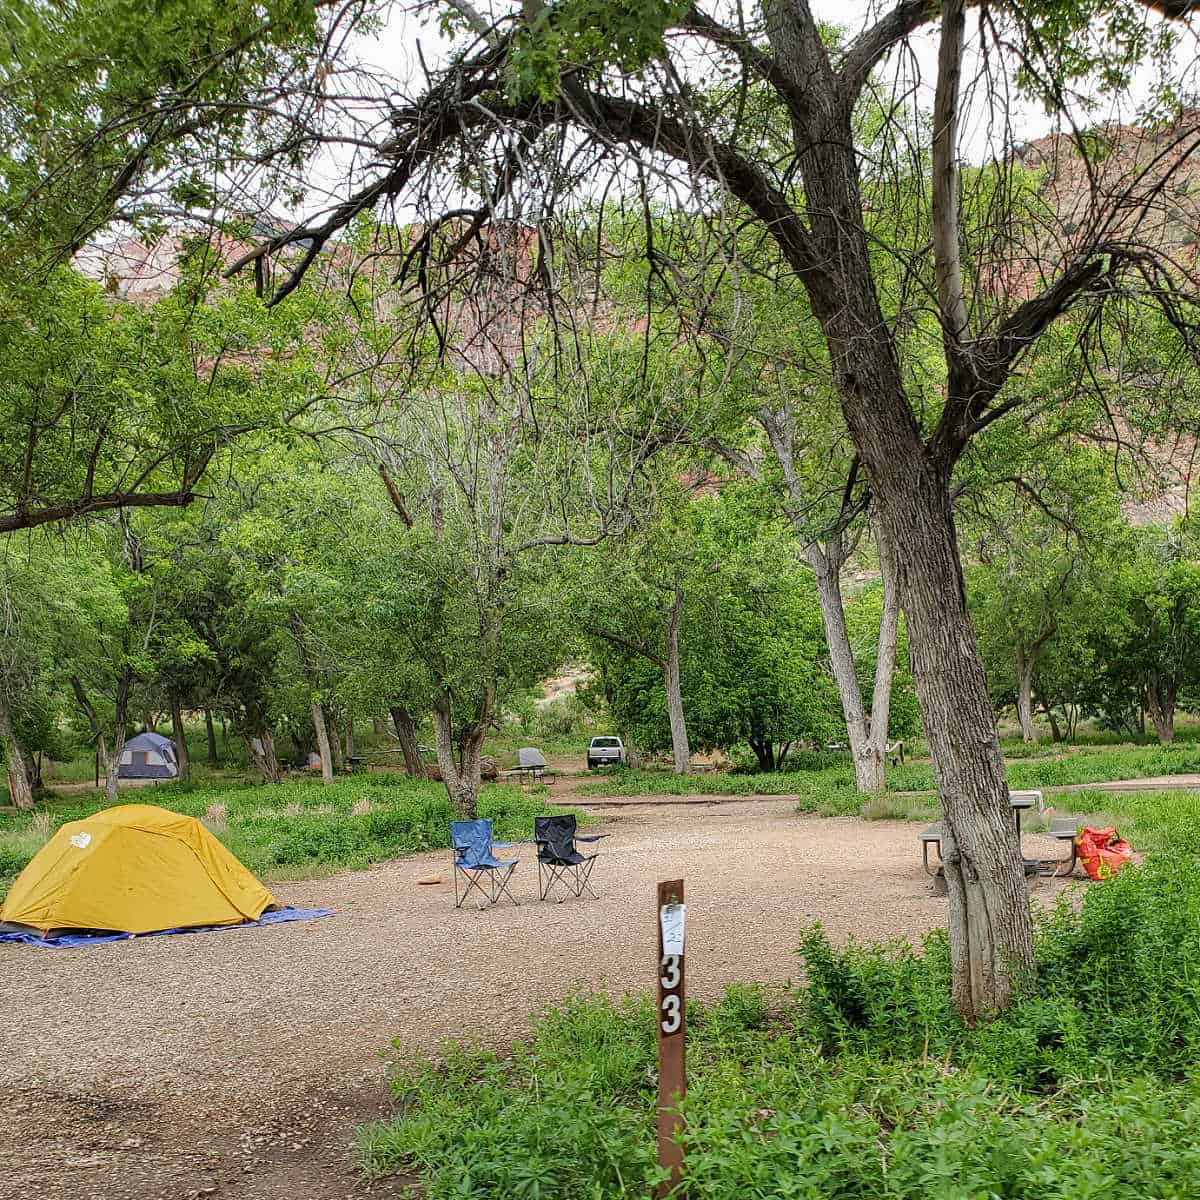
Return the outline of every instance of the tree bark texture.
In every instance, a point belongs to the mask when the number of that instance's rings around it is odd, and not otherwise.
[[[868,756],[861,776],[856,769],[859,791],[883,792],[885,786],[885,769],[889,730],[891,701],[898,641],[898,626],[901,606],[895,579],[894,568],[886,540],[879,537],[877,532],[876,539],[880,560],[883,594],[869,724]],[[863,787],[865,781],[871,787]]]
[[[1147,698],[1146,706],[1160,743],[1169,744],[1173,742],[1175,713],[1177,698],[1177,686],[1173,681],[1156,673],[1150,675],[1147,680],[1146,692]]]
[[[12,804],[19,810],[27,811],[34,807],[34,795],[31,783],[27,754],[14,729],[6,698],[0,693],[0,744],[3,748],[7,773],[9,792]]]
[[[477,815],[478,796],[481,789],[481,751],[486,728],[474,727],[459,732],[457,759],[449,696],[441,695],[434,705],[434,722],[437,757],[443,781],[456,812],[464,819],[474,819]]]
[[[672,743],[673,765],[676,774],[687,774],[690,769],[690,751],[681,689],[679,639],[684,599],[683,588],[675,586],[667,629],[667,640],[663,671]]]
[[[176,746],[179,778],[185,781],[190,780],[190,759],[183,720],[181,703],[178,697],[174,693],[171,697],[171,708],[173,739]]]
[[[270,729],[265,727],[252,734],[247,734],[245,739],[250,756],[265,783],[279,783],[281,775],[275,749],[273,733]]]
[[[207,744],[207,761],[209,766],[214,768],[218,766],[218,757],[215,730],[211,710],[206,708],[204,712]]]
[[[971,1023],[1005,1008],[1033,969],[1033,930],[1023,868],[987,684],[967,606],[947,486],[929,472],[896,463],[882,510],[884,536],[890,540],[909,629],[911,663],[945,816],[943,848],[948,894],[954,1001],[961,1014]]]
[[[395,705],[389,710],[404,759],[406,771],[410,776],[425,777],[425,770],[419,747],[416,722],[405,706]]]
[[[811,131],[800,151],[813,244],[822,266],[803,278],[825,336],[846,424],[870,480],[878,524],[907,623],[910,658],[945,818],[945,865],[954,1003],[965,1021],[974,1022],[1006,1007],[1035,971],[1032,918],[988,687],[967,605],[950,499],[950,474],[967,438],[960,425],[943,428],[926,444],[907,398],[896,350],[873,285],[849,114],[843,110]],[[958,359],[948,355],[949,412],[960,411],[974,381]],[[944,277],[946,300],[954,301],[953,265]]]
[[[1033,719],[1032,694],[1033,690],[1033,675],[1036,662],[1036,656],[1025,651],[1020,645],[1017,650],[1017,674],[1018,678],[1017,697],[1017,713],[1023,740],[1027,744],[1036,742],[1037,737]]]
[[[311,715],[315,731],[317,746],[317,753],[320,759],[322,782],[327,785],[334,782],[333,766],[331,756],[328,732],[323,707],[319,701],[313,701],[311,708]]]

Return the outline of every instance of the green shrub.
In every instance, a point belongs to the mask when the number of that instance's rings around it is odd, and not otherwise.
[[[905,944],[831,946],[818,927],[803,933],[806,986],[771,1007],[764,989],[738,985],[714,1006],[690,1005],[685,1186],[690,1197],[725,1200],[747,1197],[855,1200],[1080,1200],[1195,1197],[1200,1170],[1200,1095],[1195,1076],[1200,1010],[1192,967],[1200,958],[1200,864],[1162,859],[1089,889],[1081,907],[1062,903],[1038,928],[1039,988],[990,1025],[966,1030],[948,1004],[949,963],[945,935],[933,934],[920,954]],[[654,1015],[650,1000],[578,995],[537,1018],[532,1038],[506,1058],[451,1047],[445,1062],[404,1063],[393,1079],[401,1117],[363,1132],[362,1151],[368,1169],[419,1171],[431,1200],[496,1200],[519,1195],[551,1199],[647,1197],[657,1180],[654,1158]]]

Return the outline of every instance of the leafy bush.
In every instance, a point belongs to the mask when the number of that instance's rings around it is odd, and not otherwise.
[[[1039,989],[993,1023],[972,1031],[961,1026],[948,1001],[948,954],[943,933],[928,938],[922,955],[903,943],[832,948],[818,927],[803,933],[806,986],[770,1008],[763,988],[736,986],[715,1006],[689,1006],[686,1185],[690,1196],[713,1200],[768,1197],[855,1200],[1079,1199],[1104,1196],[1182,1199],[1193,1196],[1200,1173],[1200,1096],[1192,1080],[1200,1036],[1200,994],[1189,965],[1200,961],[1200,864],[1162,859],[1089,889],[1081,907],[1065,901],[1038,928]],[[650,1000],[577,995],[538,1018],[532,1039],[507,1058],[458,1048],[443,1062],[403,1063],[394,1077],[400,1119],[362,1131],[362,1153],[369,1170],[419,1170],[431,1200],[490,1200],[520,1195],[552,1200],[646,1196],[654,1187],[654,1016]]]

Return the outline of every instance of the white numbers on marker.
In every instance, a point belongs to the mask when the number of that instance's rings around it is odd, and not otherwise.
[[[661,961],[660,976],[660,983],[664,991],[661,1002],[660,1021],[661,1032],[665,1035],[673,1034],[681,1028],[682,1018],[681,1000],[677,990],[681,983],[681,964],[679,955],[665,955]]]
[[[664,1034],[674,1034],[680,1027],[681,1023],[680,1000],[678,994],[669,994],[663,997],[661,1027]]]
[[[664,989],[671,990],[678,987],[680,980],[679,957],[675,955],[668,955],[663,958],[662,963],[661,984]]]

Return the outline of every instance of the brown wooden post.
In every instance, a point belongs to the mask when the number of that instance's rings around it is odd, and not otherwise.
[[[658,950],[658,1055],[659,1079],[657,1124],[659,1164],[669,1172],[669,1179],[660,1185],[659,1196],[665,1195],[680,1182],[684,1150],[676,1137],[683,1127],[683,1118],[678,1106],[686,1093],[684,956],[681,945],[677,954],[664,955],[662,913],[665,906],[683,906],[684,888],[682,879],[658,883],[655,916]]]

